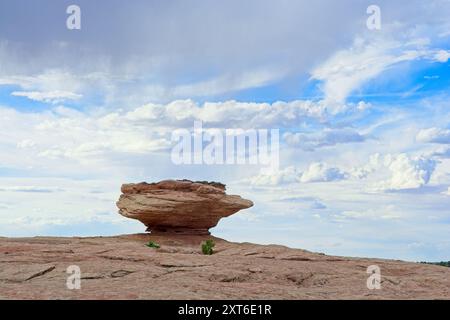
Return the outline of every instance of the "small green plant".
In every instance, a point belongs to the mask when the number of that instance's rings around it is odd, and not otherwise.
[[[201,246],[203,254],[208,255],[212,255],[213,253],[213,248],[215,245],[214,241],[212,240],[206,240],[203,244],[202,242],[202,246]]]
[[[160,248],[160,245],[158,243],[151,241],[147,244],[145,245],[148,247],[158,249]]]

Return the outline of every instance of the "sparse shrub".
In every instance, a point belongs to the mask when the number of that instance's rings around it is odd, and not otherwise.
[[[208,255],[212,255],[213,253],[213,248],[215,245],[214,241],[212,240],[206,240],[203,244],[202,242],[202,246],[201,246],[203,254]]]
[[[450,267],[450,261],[444,262],[446,261],[441,261],[443,262],[422,262],[420,263],[425,264],[436,265],[446,267]]]
[[[160,245],[158,243],[151,241],[147,244],[145,245],[148,247],[158,249],[160,248]]]

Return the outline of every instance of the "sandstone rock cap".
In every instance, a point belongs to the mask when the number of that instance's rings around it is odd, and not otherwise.
[[[217,225],[220,219],[231,215],[239,211],[253,206],[252,202],[235,195],[226,195],[224,184],[213,182],[195,182],[188,180],[166,180],[156,183],[123,184],[121,189],[122,193],[117,204],[120,214],[126,217],[139,220],[147,226],[147,231],[154,233],[167,232],[197,234],[209,234],[209,229]]]

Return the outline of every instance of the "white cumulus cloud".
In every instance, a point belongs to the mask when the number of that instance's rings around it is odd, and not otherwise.
[[[387,205],[382,208],[361,210],[360,211],[352,210],[346,210],[334,216],[337,221],[343,220],[353,219],[364,220],[393,220],[400,219],[404,216],[398,211],[398,209],[391,205]]]
[[[450,58],[450,51],[444,50],[440,50],[436,52],[434,56],[435,60],[442,63],[446,63]]]
[[[299,180],[304,183],[315,182],[326,182],[343,180],[347,178],[347,174],[343,172],[339,169],[334,167],[330,167],[326,164],[321,162],[312,163],[302,174]]]
[[[0,186],[0,192],[19,192],[40,193],[50,193],[63,191],[64,190],[58,187],[50,187],[30,186],[8,186],[4,187]]]
[[[339,144],[352,143],[358,143],[366,141],[366,137],[355,130],[347,128],[348,129],[333,129],[325,128],[322,132],[316,133],[298,133],[286,132],[283,136],[287,144],[291,146],[299,147],[305,150],[313,151],[317,148],[325,147],[330,146],[334,146]]]
[[[444,192],[445,195],[450,196],[450,187],[448,187],[447,191]]]
[[[300,174],[296,168],[292,166],[282,169],[271,172],[265,172],[251,178],[250,181],[251,185],[258,186],[276,186],[291,183],[295,183],[299,181]]]
[[[249,179],[250,184],[256,186],[278,186],[286,184],[295,183],[330,182],[344,180],[348,178],[348,174],[335,167],[331,167],[324,163],[320,162],[309,164],[309,167],[303,172],[293,166],[288,167],[270,172],[263,172],[256,176]]]
[[[448,129],[442,129],[433,127],[433,128],[424,129],[420,130],[416,137],[416,140],[420,142],[425,142],[425,143],[429,142],[431,143],[446,144],[450,144],[450,130]]]
[[[416,156],[414,157],[403,153],[401,154],[393,155],[389,154],[385,156],[382,165],[389,170],[390,174],[389,179],[376,183],[374,187],[378,190],[386,191],[393,190],[416,189],[424,186],[428,184],[437,164],[435,160],[426,158],[422,156]]]
[[[10,95],[21,97],[25,97],[31,100],[48,103],[55,104],[61,103],[68,100],[77,100],[83,97],[82,95],[71,92],[65,91],[50,91],[46,92],[32,91],[14,91]]]

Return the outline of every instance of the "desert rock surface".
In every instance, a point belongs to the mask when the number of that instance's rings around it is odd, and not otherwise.
[[[148,227],[146,231],[172,233],[199,234],[209,234],[209,229],[216,226],[221,218],[227,217],[241,210],[253,206],[252,202],[235,195],[226,195],[225,190],[225,185],[213,182],[195,182],[188,180],[167,180],[155,183],[124,184],[121,189],[122,193],[118,202],[119,213],[126,217],[139,220]]]
[[[259,245],[247,243],[233,243],[209,236],[173,234],[167,235],[139,234],[113,237],[71,238],[0,238],[0,299],[450,299],[450,268],[389,260],[335,257],[276,245]],[[377,265],[381,268],[382,281],[380,290],[369,290],[366,285],[368,275],[366,271],[369,265]],[[69,290],[66,285],[68,277],[67,268],[72,265],[80,266],[81,273],[81,290]],[[200,242],[212,238],[216,243],[215,254],[207,257],[201,253]],[[151,240],[161,245],[160,250],[144,246]]]

